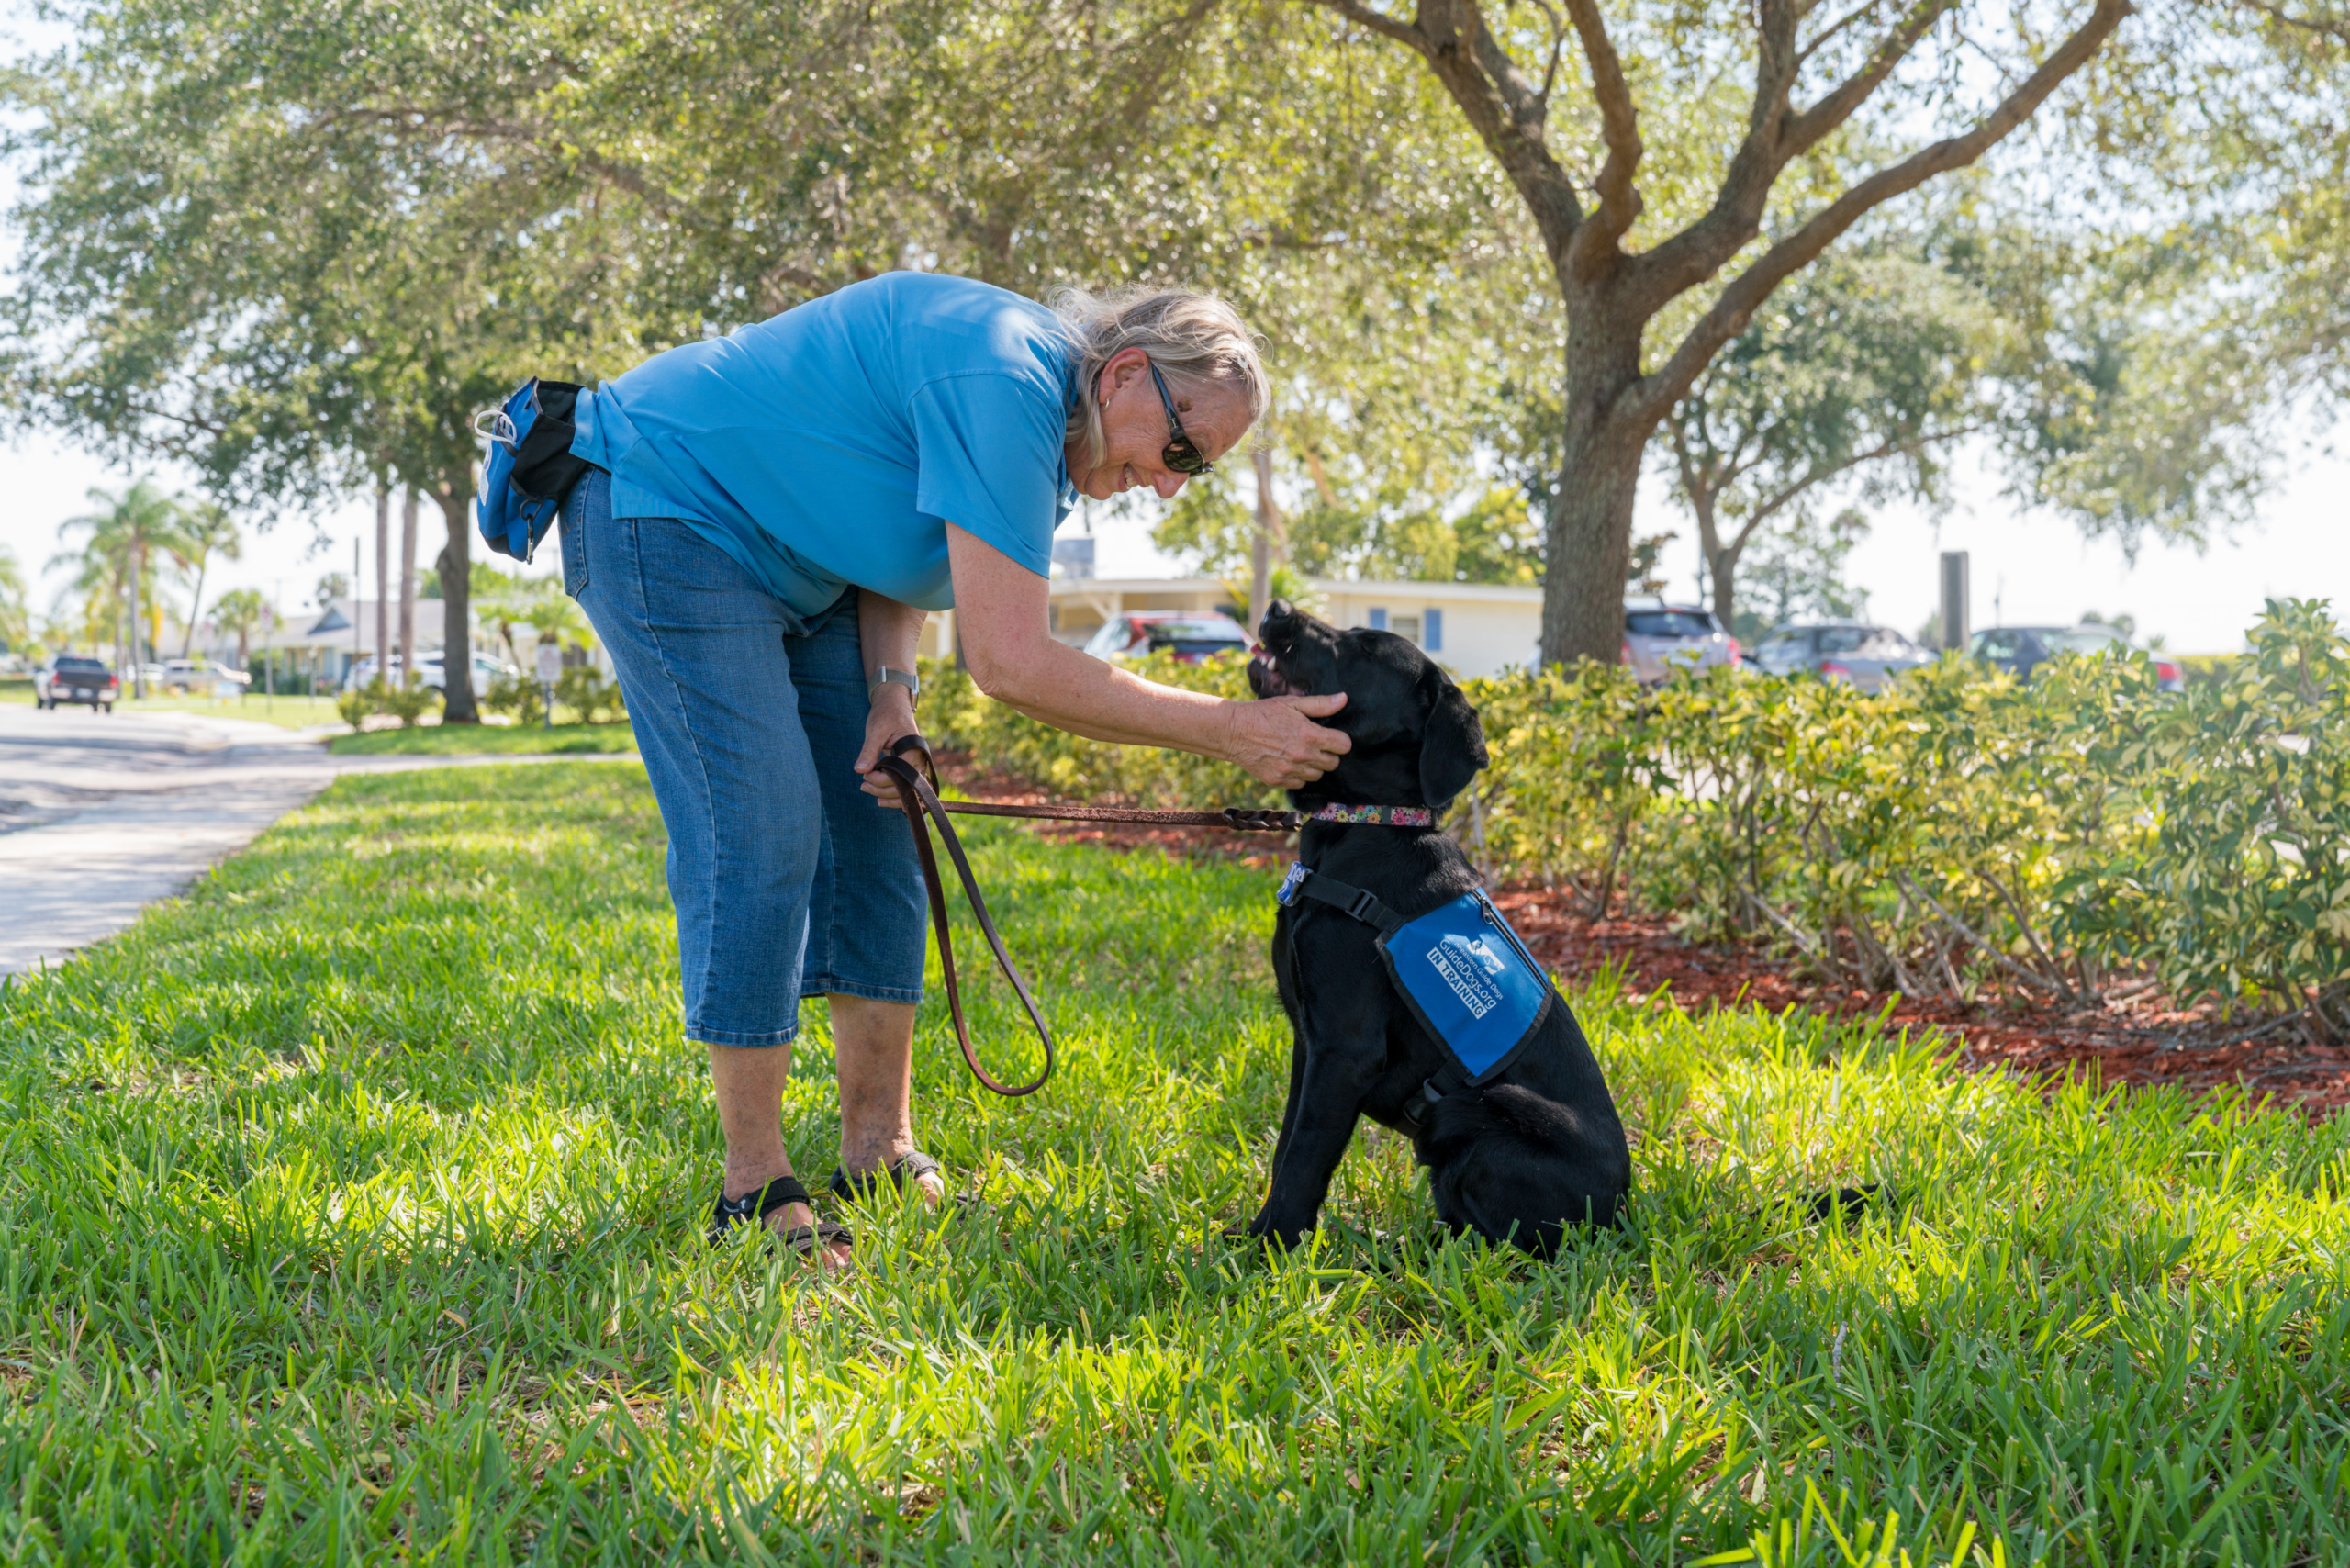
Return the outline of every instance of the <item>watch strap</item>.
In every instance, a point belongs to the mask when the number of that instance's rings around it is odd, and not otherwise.
[[[912,697],[918,697],[920,690],[919,677],[914,673],[884,666],[877,667],[868,684],[868,702],[877,700],[881,688],[886,685],[894,684],[905,687]]]

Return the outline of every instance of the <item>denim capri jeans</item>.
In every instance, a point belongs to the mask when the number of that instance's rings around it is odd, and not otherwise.
[[[677,916],[687,1038],[705,1044],[761,1047],[792,1041],[802,998],[833,993],[908,1004],[920,1001],[927,929],[926,897],[908,823],[899,810],[878,808],[852,767],[863,743],[868,702],[855,590],[808,622],[769,594],[730,555],[674,518],[611,516],[610,476],[591,467],[565,505],[561,539],[565,588],[583,608],[612,659],[667,834],[666,877]]]

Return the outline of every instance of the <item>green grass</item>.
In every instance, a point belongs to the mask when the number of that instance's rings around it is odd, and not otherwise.
[[[223,700],[203,696],[163,696],[140,700],[123,697],[115,703],[116,712],[193,712],[226,718],[268,722],[294,728],[340,721],[331,698],[281,695],[274,698],[256,695]],[[18,682],[0,681],[0,701],[30,705],[34,700],[31,682],[28,679]],[[71,711],[86,711],[69,704]]]
[[[2346,1128],[2165,1093],[2031,1092],[1937,1065],[1919,1045],[1789,1015],[1687,1016],[1599,988],[1577,999],[1639,1140],[1634,1221],[1550,1263],[1434,1241],[1407,1145],[1379,1130],[1357,1141],[1312,1251],[1268,1262],[1217,1238],[1253,1210],[1284,1087],[1284,1040],[1263,957],[1270,882],[1249,871],[1040,843],[1004,824],[969,823],[979,869],[1061,1034],[1062,1073],[1021,1104],[976,1092],[927,1002],[916,1064],[923,1140],[984,1203],[961,1219],[894,1209],[859,1218],[861,1271],[843,1285],[699,1237],[719,1158],[700,1052],[679,1042],[660,830],[639,770],[584,763],[346,778],[193,890],[78,962],[0,991],[0,1551],[11,1562],[2342,1562],[2350,1553]],[[822,1006],[812,1008],[785,1116],[803,1171],[824,1175],[836,1133]],[[1793,1200],[1852,1179],[1888,1180],[1908,1198],[1898,1215],[1807,1226]],[[979,984],[977,1020],[1002,1072],[1021,1065],[1005,989]]]
[[[632,727],[624,722],[606,724],[562,724],[552,727],[488,725],[436,725],[372,731],[339,736],[330,743],[330,751],[342,755],[617,754],[632,753],[637,749]]]

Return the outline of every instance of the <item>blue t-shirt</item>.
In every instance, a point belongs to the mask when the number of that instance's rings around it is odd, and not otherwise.
[[[572,451],[611,474],[613,515],[679,518],[738,561],[773,595],[803,617],[826,610],[850,583],[930,610],[953,605],[944,521],[949,520],[1042,577],[1048,573],[1053,532],[1075,501],[1063,457],[1072,351],[1051,311],[1013,293],[968,279],[901,271],[857,283],[720,340],[673,347],[580,398]]]

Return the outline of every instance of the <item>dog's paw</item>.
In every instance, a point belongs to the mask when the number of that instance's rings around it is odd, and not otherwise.
[[[1897,1207],[1897,1196],[1891,1188],[1882,1183],[1872,1182],[1857,1187],[1849,1187],[1818,1195],[1809,1204],[1808,1218],[1815,1223],[1824,1222],[1840,1211],[1848,1218],[1857,1219],[1875,1208],[1889,1212]]]
[[[1312,1233],[1312,1226],[1284,1227],[1260,1215],[1243,1228],[1225,1233],[1237,1240],[1255,1243],[1269,1252],[1292,1250],[1300,1248]]]

